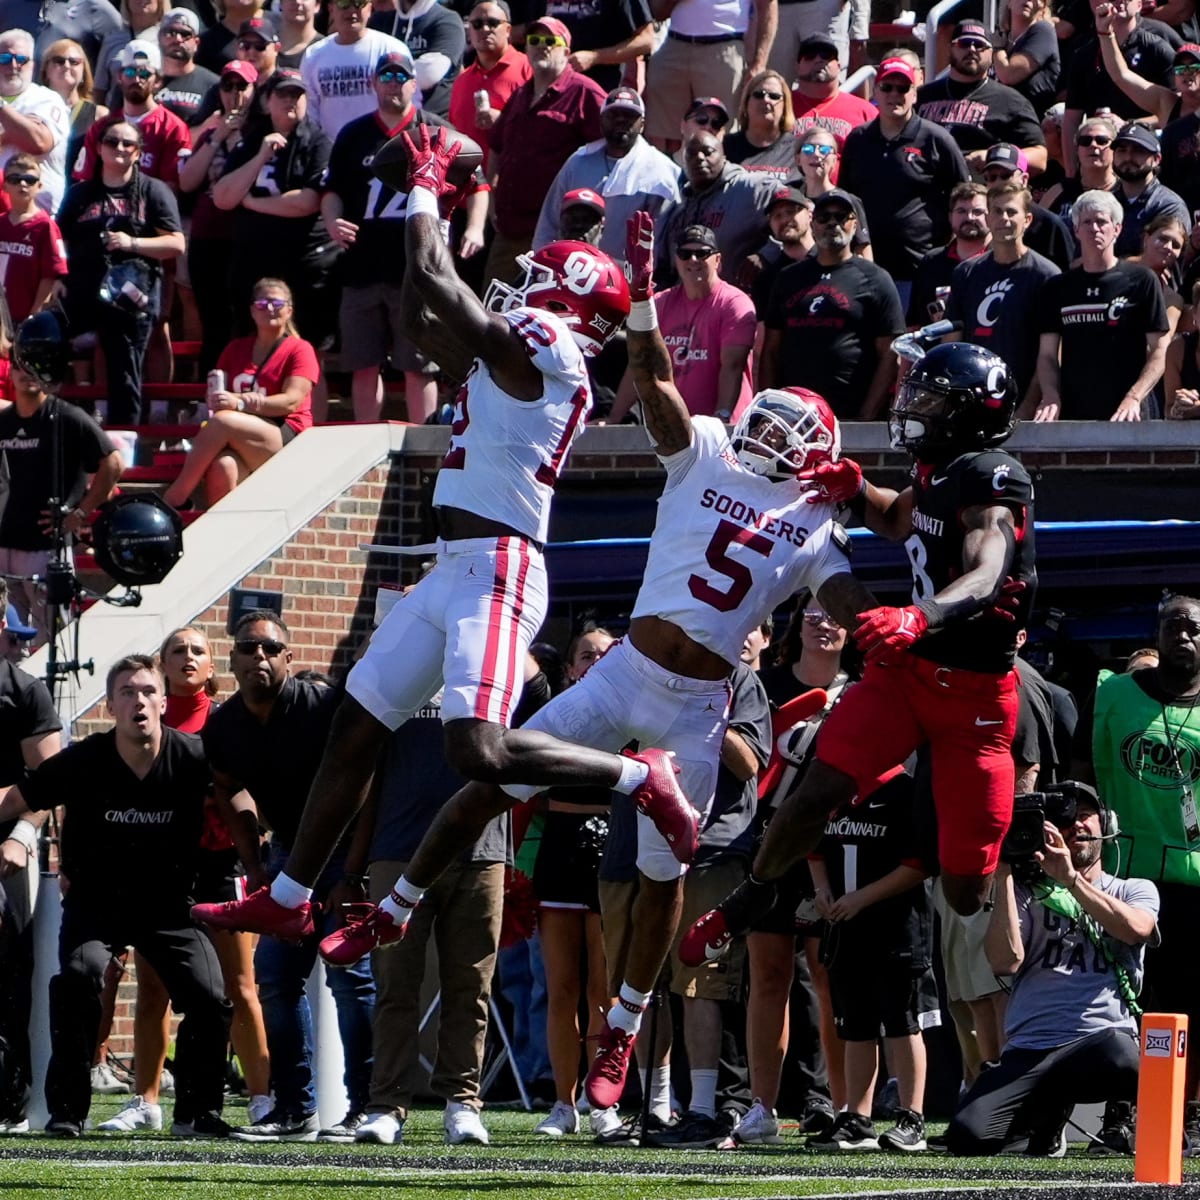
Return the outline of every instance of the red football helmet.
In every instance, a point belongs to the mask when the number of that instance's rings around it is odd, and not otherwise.
[[[588,243],[564,240],[551,243],[534,252],[518,256],[516,262],[524,273],[523,279],[512,286],[493,279],[484,297],[485,306],[493,311],[502,312],[525,306],[549,311],[569,326],[576,342],[588,358],[598,354],[605,344],[622,326],[630,311],[630,295],[627,281],[622,271],[610,257]]]
[[[740,418],[732,434],[732,444],[741,465],[752,472],[775,479],[785,479],[812,470],[821,463],[836,461],[840,454],[840,431],[836,417],[828,404],[820,395],[807,389],[793,387],[782,389],[767,389],[757,394]]]

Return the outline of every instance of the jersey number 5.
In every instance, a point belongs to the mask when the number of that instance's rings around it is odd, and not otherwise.
[[[689,591],[694,598],[722,612],[728,612],[737,608],[750,592],[754,582],[752,573],[747,566],[731,558],[727,552],[731,545],[737,544],[768,558],[776,544],[772,540],[727,520],[722,520],[718,525],[705,553],[706,562],[715,572],[731,581],[726,591],[720,591],[709,582],[696,574],[691,575],[688,582]]]

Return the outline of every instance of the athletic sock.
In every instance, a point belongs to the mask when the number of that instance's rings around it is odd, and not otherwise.
[[[413,885],[402,875],[393,887],[391,893],[380,902],[378,907],[389,915],[395,924],[402,925],[406,924],[413,911],[425,894],[425,890]]]
[[[636,1034],[640,1029],[642,1017],[653,993],[643,993],[631,987],[627,982],[623,982],[618,995],[618,1002],[610,1010],[607,1017],[610,1027],[629,1033]]]
[[[717,1069],[692,1069],[690,1073],[692,1092],[689,1110],[710,1117],[715,1117],[715,1102],[718,1074]]]
[[[640,787],[649,776],[649,766],[645,763],[627,756],[621,756],[621,776],[612,789],[623,794],[630,795]]]
[[[313,889],[305,887],[294,880],[284,872],[280,872],[270,885],[270,897],[280,905],[289,909],[295,909],[300,907],[311,899]]]

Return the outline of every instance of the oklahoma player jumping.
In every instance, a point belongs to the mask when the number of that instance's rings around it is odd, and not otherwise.
[[[683,847],[695,842],[694,818],[667,753],[650,748],[630,758],[569,745],[541,732],[506,727],[520,692],[526,652],[545,615],[547,596],[543,551],[554,487],[571,443],[581,430],[592,401],[584,357],[596,353],[621,326],[629,310],[629,286],[611,259],[584,243],[556,242],[521,260],[528,276],[521,289],[500,288],[501,312],[489,312],[459,279],[439,227],[438,197],[453,190],[445,175],[459,148],[422,125],[416,144],[404,134],[410,159],[404,289],[414,289],[405,310],[417,314],[423,302],[465,346],[478,347],[478,356],[457,401],[451,444],[435,483],[434,500],[439,531],[437,565],[389,613],[351,674],[287,864],[270,886],[237,903],[196,905],[194,916],[212,925],[298,938],[312,932],[311,887],[365,795],[382,742],[444,686],[445,757],[465,778],[507,783],[520,779],[540,790],[553,785],[601,785],[633,795],[640,810]],[[423,889],[402,880],[365,927],[394,942]]]
[[[818,735],[815,759],[798,789],[785,799],[768,827],[747,882],[693,924],[680,945],[680,958],[693,965],[716,957],[775,902],[775,884],[793,863],[816,847],[829,813],[856,795],[862,803],[884,773],[929,742],[943,887],[950,906],[966,916],[978,910],[989,891],[1013,808],[1014,770],[1010,750],[1017,714],[1016,633],[1026,624],[1035,582],[1032,485],[1026,470],[999,447],[1013,430],[1016,388],[1001,358],[968,342],[937,346],[914,366],[900,387],[891,414],[892,442],[913,456],[912,486],[899,493],[853,479],[848,470],[827,489],[861,515],[872,530],[905,543],[911,561],[914,604],[860,613],[851,629],[868,662],[864,676],[826,719]]]
[[[615,645],[577,685],[556,697],[523,727],[592,748],[615,752],[633,739],[673,751],[686,793],[702,820],[713,794],[729,701],[729,679],[749,629],[800,587],[811,587],[826,608],[844,618],[873,604],[868,592],[848,574],[845,533],[830,502],[809,505],[812,485],[796,478],[838,458],[838,423],[822,398],[800,389],[764,392],[756,397],[730,440],[720,420],[690,416],[673,382],[670,356],[657,329],[651,293],[652,219],[644,212],[631,218],[628,253],[634,299],[628,330],[629,359],[650,436],[668,474],[628,637]],[[695,846],[669,842],[646,816],[638,816],[638,863],[640,881],[625,977],[587,1078],[586,1093],[594,1108],[610,1108],[619,1100],[639,1023],[678,925],[684,868]],[[542,790],[537,785],[471,782],[439,814],[400,882],[405,896],[416,899],[496,815]],[[336,932],[322,943],[322,955],[336,965],[355,961],[381,941],[398,938],[390,911]]]

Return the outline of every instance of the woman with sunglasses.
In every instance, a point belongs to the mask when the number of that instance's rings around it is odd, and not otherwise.
[[[752,77],[743,90],[738,115],[738,130],[724,135],[725,159],[748,170],[777,176],[782,183],[793,175],[794,119],[790,91],[783,77],[777,71],[765,70]]]
[[[123,25],[106,36],[97,57],[93,96],[98,103],[118,103],[120,94],[116,89],[116,79],[120,69],[116,61],[129,41],[139,39],[158,45],[158,27],[171,5],[169,0],[121,0],[120,9]]]
[[[1043,206],[1069,223],[1074,202],[1086,191],[1093,190],[1111,191],[1116,184],[1113,146],[1118,130],[1117,122],[1110,115],[1087,117],[1080,125],[1075,136],[1075,152],[1078,158],[1079,171],[1077,176],[1064,179],[1045,193],[1041,202]]]
[[[218,208],[213,199],[213,187],[225,172],[227,157],[241,143],[258,75],[252,64],[234,59],[224,65],[218,86],[219,108],[192,131],[193,153],[180,165],[179,182],[182,193],[198,194],[193,209],[188,248],[188,271],[202,328],[202,343],[199,365],[203,375],[212,369],[233,331],[228,285],[234,218],[232,213]]]
[[[292,291],[281,279],[263,278],[254,286],[251,314],[256,330],[254,336],[234,339],[219,357],[218,369],[224,372],[228,387],[210,394],[211,415],[195,438],[180,473],[163,498],[175,507],[183,506],[203,481],[209,508],[312,424],[311,392],[321,375],[313,346],[300,337],[293,319]]]
[[[840,157],[836,136],[823,126],[809,126],[793,139],[795,164],[803,181],[803,191],[812,201],[834,189]],[[864,209],[858,197],[844,192],[849,196],[857,217],[852,242],[853,253],[869,261],[873,260],[870,233]]]
[[[142,408],[142,375],[147,344],[159,312],[163,263],[184,253],[185,242],[175,195],[163,181],[143,175],[138,168],[143,144],[138,126],[118,119],[106,128],[99,142],[100,151],[91,177],[69,187],[58,216],[70,266],[63,299],[72,335],[95,332],[104,351],[108,386],[107,424],[136,424]]]
[[[1048,0],[1008,0],[1005,12],[1008,27],[1006,47],[996,49],[993,57],[995,78],[1001,83],[1014,88],[1029,100],[1040,120],[1055,101],[1060,79],[1061,66],[1058,42]]]
[[[108,115],[108,108],[91,99],[94,88],[91,66],[81,45],[70,39],[59,39],[48,47],[42,60],[40,82],[61,97],[69,110],[71,125],[65,160],[69,170],[74,164],[87,133],[94,122]]]

